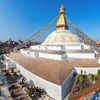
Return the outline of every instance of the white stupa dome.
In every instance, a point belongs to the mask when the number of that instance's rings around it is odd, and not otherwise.
[[[43,43],[43,45],[47,44],[46,45],[50,44],[51,45],[55,45],[53,44],[57,45],[60,44],[58,45],[63,44],[76,43],[80,42],[79,38],[74,34],[68,30],[56,31],[58,30],[54,31],[47,37]]]

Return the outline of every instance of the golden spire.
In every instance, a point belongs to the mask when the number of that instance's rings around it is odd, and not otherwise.
[[[64,30],[68,29],[68,27],[66,23],[65,16],[65,10],[64,5],[61,5],[60,11],[60,15],[56,25],[56,30]]]

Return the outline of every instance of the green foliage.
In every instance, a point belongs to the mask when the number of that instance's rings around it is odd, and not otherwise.
[[[83,79],[83,75],[79,75],[78,80],[80,81],[78,82],[83,82],[84,78]]]
[[[81,70],[81,76],[83,74],[83,70]]]
[[[100,70],[98,70],[97,74],[100,78]]]
[[[98,70],[96,77],[95,75],[96,80],[100,80],[100,70]]]
[[[87,77],[90,82],[93,80],[93,75],[89,73]]]

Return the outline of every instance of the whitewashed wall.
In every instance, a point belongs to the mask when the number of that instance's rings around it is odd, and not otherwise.
[[[62,50],[62,46],[66,47],[65,48],[65,50],[81,50],[81,46],[79,45],[76,46],[72,45],[74,46],[70,45],[66,46],[68,45],[61,45],[55,46],[51,45],[47,46],[43,46],[39,45],[41,46],[31,46],[30,48],[34,50]]]
[[[37,57],[44,58],[58,60],[60,60],[70,58],[83,59],[95,59],[96,56],[95,53],[68,53],[61,55],[63,54],[59,55],[61,54],[54,54],[50,53],[49,55],[49,53],[37,52],[34,51],[34,52],[27,50],[20,50],[20,52],[24,55],[29,56],[35,58],[39,58]],[[63,48],[62,47],[62,49],[63,49]],[[98,61],[99,63],[99,60]]]
[[[41,45],[31,46],[30,48],[34,50],[62,50],[61,46],[65,46],[65,50],[77,50],[88,49],[92,48],[90,46],[83,43],[78,42],[80,43],[75,42],[77,43],[75,43],[71,42],[73,43],[69,42],[71,43],[61,43],[57,44],[53,43],[52,45],[52,43],[48,44],[47,42],[47,46],[45,43],[45,45]]]
[[[43,53],[39,52],[30,52],[26,50],[21,50],[20,52],[24,55],[31,57],[36,58],[36,56],[42,58],[52,59],[57,60],[62,60],[62,55],[54,54]],[[37,55],[35,54],[37,53]]]
[[[67,46],[65,47],[66,51],[71,50],[81,50],[81,46],[80,45],[78,46]]]
[[[82,67],[75,67],[76,72],[79,74],[81,74],[81,69],[83,72],[83,74],[89,74],[89,73],[93,74],[97,74],[98,70],[100,70],[100,68],[97,67],[100,67],[100,66],[96,67],[91,67],[87,68],[86,66],[86,68]]]
[[[58,60],[62,60],[62,55],[54,54],[42,53],[40,51],[39,56],[40,57],[50,59]]]
[[[46,46],[48,50],[61,50],[61,46]]]
[[[61,47],[59,46],[51,46],[53,45],[49,46],[44,46],[38,45],[40,46],[31,46],[30,48],[33,50],[61,50]]]
[[[93,53],[66,53],[67,57],[71,58],[75,58],[86,59],[95,59],[95,54]]]

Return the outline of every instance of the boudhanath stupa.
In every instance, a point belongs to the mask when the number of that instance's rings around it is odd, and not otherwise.
[[[55,30],[49,35],[47,37],[43,42],[41,45],[35,46],[31,46],[29,49],[25,50],[21,50],[22,53],[27,55],[27,54],[33,57],[40,58],[38,57],[43,58],[45,58],[59,60],[64,60],[68,58],[92,58],[90,57],[94,58],[95,56],[95,54],[85,53],[85,52],[81,54],[81,52],[87,50],[85,51],[89,51],[90,47],[89,45],[86,45],[80,41],[79,37],[70,31],[67,24],[65,17],[65,9],[63,5],[62,6],[60,9],[60,15],[56,25],[56,30]]]
[[[92,47],[89,45],[83,43],[80,39],[77,34],[75,34],[69,30],[69,25],[68,27],[67,22],[65,16],[65,9],[63,5],[62,5],[60,9],[60,13],[59,18],[56,25],[56,30],[55,30],[47,36],[47,37],[43,42],[41,45],[31,46],[31,47],[26,49],[22,49],[18,52],[16,53],[12,53],[6,56],[6,64],[9,68],[8,64],[9,65],[8,63],[15,63],[17,68],[18,68],[23,75],[24,76],[28,79],[26,80],[32,81],[35,85],[45,89],[48,95],[56,100],[64,100],[66,97],[66,100],[68,100],[68,96],[73,85],[74,79],[74,74],[76,71],[79,75],[81,72],[81,70],[85,71],[85,74],[90,73],[96,74],[98,69],[100,69],[100,66],[99,53],[96,52],[91,49]]]

